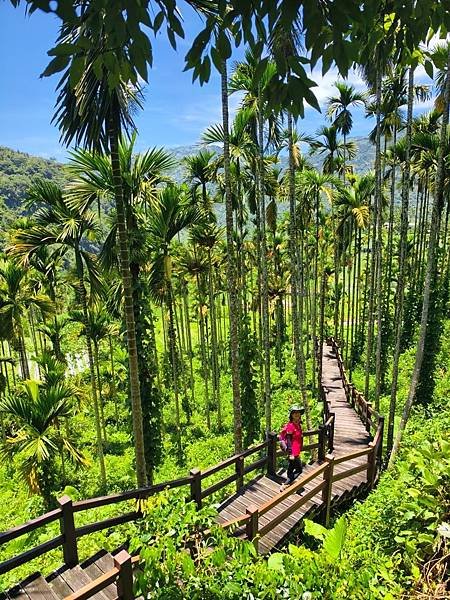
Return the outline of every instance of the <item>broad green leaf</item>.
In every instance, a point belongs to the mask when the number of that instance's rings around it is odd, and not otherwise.
[[[284,572],[284,566],[283,561],[284,555],[281,553],[274,553],[269,556],[268,562],[268,566],[270,569]]]
[[[339,557],[342,550],[345,539],[347,527],[346,523],[345,516],[342,516],[335,524],[333,528],[327,532],[324,542],[324,550],[329,556],[332,560],[337,560]]]
[[[323,541],[327,535],[328,531],[325,527],[308,519],[304,519],[304,529],[307,534],[310,535],[316,539]]]
[[[69,79],[70,85],[73,89],[77,85],[81,78],[83,74],[85,67],[85,57],[78,56],[73,59],[70,68],[70,75]]]

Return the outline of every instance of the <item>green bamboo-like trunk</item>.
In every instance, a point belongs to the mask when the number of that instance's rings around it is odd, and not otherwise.
[[[104,412],[103,392],[100,372],[99,349],[98,344],[94,339],[93,343],[94,353],[94,360],[96,369],[98,396],[98,400],[100,416],[100,422],[102,434],[103,442],[106,443],[107,441]]]
[[[211,364],[213,377],[212,381],[215,393],[215,400],[217,408],[217,425],[220,431],[222,427],[222,411],[220,387],[220,371],[218,361],[218,347],[217,326],[216,309],[214,295],[214,280],[211,249],[212,248],[208,247],[208,265],[209,269],[208,276],[208,288],[210,308],[211,347]]]
[[[393,360],[391,394],[390,400],[387,432],[386,455],[389,456],[393,445],[394,430],[398,383],[399,365],[399,361],[401,350],[401,343],[405,289],[406,267],[406,260],[408,225],[409,194],[410,184],[410,163],[413,110],[414,68],[410,67],[409,71],[408,90],[407,125],[406,136],[405,161],[403,167],[402,194],[401,220],[400,229],[399,256],[399,269],[397,283],[395,319],[395,344]]]
[[[223,128],[223,147],[226,214],[227,260],[227,274],[229,298],[230,349],[231,353],[231,366],[234,422],[234,445],[235,453],[239,453],[242,449],[242,425],[240,391],[239,372],[239,349],[238,345],[239,335],[239,305],[236,272],[236,263],[233,239],[233,214],[230,169],[229,138],[228,82],[227,77],[227,63],[223,60],[221,78],[221,93]]]
[[[264,150],[263,133],[263,127],[262,102],[260,99],[258,114],[258,167],[257,172],[258,180],[257,184],[259,200],[257,209],[260,209],[261,239],[261,278],[262,300],[261,305],[264,366],[264,402],[265,410],[266,432],[270,432],[272,427],[271,410],[270,342],[269,327],[268,275],[267,262],[266,212],[266,208],[264,182],[264,175],[263,154]]]
[[[295,172],[294,153],[293,130],[293,121],[291,113],[288,113],[289,159],[289,248],[290,265],[291,287],[291,309],[292,331],[298,388],[302,398],[305,411],[305,416],[308,430],[312,428],[311,421],[310,407],[306,393],[302,360],[302,345],[303,341],[301,335],[298,317],[298,279],[297,242],[298,238],[296,228],[297,222],[295,200]]]
[[[376,294],[378,291],[378,281],[381,281],[381,277],[379,259],[381,252],[379,246],[381,242],[381,155],[380,151],[381,129],[381,82],[382,84],[381,68],[378,59],[376,81],[376,143],[375,166],[375,182],[374,215],[372,234],[372,251],[369,290],[369,306],[365,374],[365,381],[364,394],[366,399],[369,399],[369,378],[372,371],[372,362],[373,342],[375,323],[375,310]],[[379,334],[381,342],[380,326],[377,335],[377,341]],[[377,342],[377,358],[378,356],[378,340]],[[381,316],[378,324],[381,325]]]
[[[75,250],[77,272],[84,324],[89,367],[91,388],[94,410],[97,444],[97,448],[100,470],[101,490],[105,493],[107,484],[106,477],[106,472],[104,460],[102,435],[100,414],[95,373],[95,369],[89,325],[89,321],[86,290],[84,280],[82,259],[79,250]]]
[[[147,481],[144,446],[142,411],[140,390],[138,356],[137,352],[136,335],[130,266],[129,245],[124,202],[123,198],[122,181],[119,154],[120,124],[118,107],[113,107],[110,117],[108,130],[110,147],[117,224],[120,268],[124,301],[124,307],[129,366],[129,383],[132,414],[133,435],[134,441],[137,483],[139,487],[145,486]]]

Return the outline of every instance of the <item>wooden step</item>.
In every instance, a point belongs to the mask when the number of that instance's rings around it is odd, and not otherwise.
[[[10,600],[58,600],[59,597],[56,595],[47,582],[40,573],[35,573],[26,579],[18,586],[9,591],[8,594]]]

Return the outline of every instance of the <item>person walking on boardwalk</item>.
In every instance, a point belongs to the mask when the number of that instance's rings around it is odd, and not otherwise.
[[[294,481],[295,477],[302,473],[302,465],[300,456],[303,444],[303,435],[301,423],[301,416],[304,412],[304,408],[295,404],[289,408],[289,421],[282,429],[279,437],[281,447],[288,455],[287,484],[288,486]]]

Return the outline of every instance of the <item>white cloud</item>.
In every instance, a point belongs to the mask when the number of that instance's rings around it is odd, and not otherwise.
[[[309,77],[318,85],[310,90],[314,93],[322,109],[325,105],[329,97],[330,97],[336,94],[336,89],[334,85],[335,81],[343,81],[355,87],[356,91],[361,91],[365,89],[365,83],[355,70],[350,71],[347,78],[344,80],[339,74],[337,68],[332,68],[324,75],[322,75],[320,67],[317,67]]]

